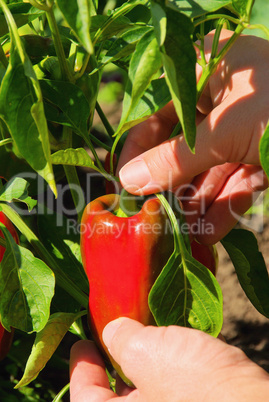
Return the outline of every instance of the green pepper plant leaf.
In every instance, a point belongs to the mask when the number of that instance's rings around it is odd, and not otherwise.
[[[242,229],[234,229],[220,241],[228,253],[234,265],[239,282],[242,288],[253,305],[260,313],[269,318],[269,278],[264,259],[258,247],[257,240],[252,232]]]
[[[13,327],[29,333],[34,331],[38,332],[46,325],[50,312],[50,304],[54,293],[55,279],[54,275],[50,268],[41,260],[35,257],[30,250],[17,245],[8,230],[1,223],[1,230],[4,234],[6,242],[6,250],[3,259],[0,264],[0,312],[2,325],[8,330]]]
[[[37,203],[37,201],[32,198],[28,195],[28,191],[29,183],[24,179],[19,177],[15,177],[3,186],[0,191],[0,202],[21,202],[25,203],[28,207],[28,210],[31,211],[33,210]]]
[[[37,334],[32,350],[27,362],[23,376],[19,382],[15,385],[15,389],[25,386],[35,379],[51,357],[53,355],[60,343],[72,324],[83,315],[85,315],[85,311],[74,314],[62,312],[52,314],[43,330]]]
[[[220,286],[212,273],[204,266],[193,258],[189,250],[189,245],[186,245],[186,239],[180,231],[180,227],[172,208],[166,199],[162,194],[156,194],[166,211],[172,227],[174,236],[174,250],[166,265],[152,287],[149,296],[149,306],[158,326],[178,325],[198,329],[216,337],[220,332],[223,323],[222,308],[222,294]]]

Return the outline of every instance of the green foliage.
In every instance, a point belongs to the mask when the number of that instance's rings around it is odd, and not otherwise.
[[[29,333],[34,331],[38,332],[45,326],[49,317],[51,300],[53,296],[55,280],[53,272],[50,269],[43,261],[37,258],[28,250],[17,245],[6,228],[2,224],[1,229],[5,235],[6,243],[6,251],[1,265],[0,278],[0,292],[1,296],[0,303],[1,324],[8,330],[13,327]]]
[[[162,195],[157,195],[164,207],[169,217],[172,226],[174,237],[174,251],[152,288],[149,295],[149,306],[156,321],[159,326],[177,325],[199,329],[216,337],[220,332],[223,323],[222,310],[222,293],[219,285],[214,276],[208,269],[193,258],[190,253],[190,242],[183,237],[175,215],[172,208],[167,201]]]
[[[25,385],[35,378],[54,353],[64,335],[78,318],[81,307],[86,308],[88,303],[88,285],[81,261],[78,232],[68,233],[71,220],[59,210],[62,193],[51,201],[50,195],[68,184],[76,212],[74,228],[79,226],[84,195],[80,184],[87,180],[84,168],[108,176],[95,146],[110,151],[112,161],[115,152],[118,156],[130,129],[159,111],[172,99],[179,121],[172,135],[182,130],[189,148],[194,152],[196,132],[196,104],[211,76],[240,33],[247,27],[246,33],[258,32],[251,28],[261,28],[263,35],[269,37],[268,27],[261,26],[269,12],[267,2],[258,0],[214,0],[194,0],[152,1],[138,0],[105,2],[94,0],[46,0],[42,1],[0,0],[0,176],[5,176],[8,181],[0,189],[0,208],[13,222],[20,234],[24,247],[16,245],[10,234],[1,225],[5,238],[0,243],[6,245],[6,252],[0,266],[0,309],[1,321],[6,328],[14,327],[25,333],[38,332],[22,379],[18,386],[22,386],[18,400],[39,400],[32,388]],[[152,289],[149,298],[149,303],[158,325],[182,325],[197,328],[216,336],[222,326],[222,296],[218,283],[211,273],[191,256],[189,240],[180,231],[180,223],[170,214],[175,236],[175,250]],[[234,264],[242,288],[257,310],[268,317],[268,277],[263,258],[258,249],[255,238],[247,231],[232,231],[222,242]],[[220,55],[214,51],[210,63],[204,62],[201,80],[196,84],[196,54],[193,42],[200,35],[201,41],[211,22],[217,27],[220,20],[231,22],[235,30],[231,41],[224,48]],[[103,103],[103,95],[111,87],[117,87],[111,99],[123,98],[122,108],[118,107],[119,123],[113,132],[109,118],[97,102]],[[260,157],[262,166],[269,178],[269,132],[267,127],[260,143]],[[104,127],[102,135],[96,130],[97,110]],[[10,207],[14,203],[21,207],[19,215]],[[118,76],[106,83],[109,74]],[[216,35],[214,46],[215,51],[219,41]],[[199,48],[203,55],[203,40]],[[78,197],[73,188],[80,189]]]
[[[269,295],[268,291],[269,285],[269,279],[267,269],[262,255],[258,248],[257,241],[253,233],[247,231],[242,229],[234,229],[226,236],[221,241],[228,253],[233,263],[240,283],[248,298],[260,313],[269,318]]]
[[[161,20],[159,13],[155,15],[156,8],[152,8],[153,23],[159,37],[158,39],[161,52],[166,80],[174,103],[175,108],[181,123],[186,140],[191,150],[194,150],[196,131],[195,119],[196,117],[195,107],[196,103],[196,77],[195,73],[196,55],[191,38],[194,28],[189,18],[180,13],[166,7],[162,7],[164,14],[161,14]],[[162,19],[166,19],[166,23],[164,28]]]
[[[73,313],[54,313],[49,319],[46,325],[41,332],[37,334],[31,353],[27,362],[24,374],[22,378],[16,386],[15,388],[18,388],[27,385],[36,378],[39,373],[44,367],[55,351],[59,345],[62,339],[70,327],[83,313],[71,314]]]
[[[80,42],[88,53],[91,54],[93,53],[93,47],[91,41],[90,33],[91,7],[91,2],[88,0],[79,1],[75,0],[76,1],[69,2],[65,0],[57,0],[57,4],[63,15],[70,27],[73,31]]]
[[[29,184],[26,180],[21,178],[15,177],[16,178],[10,180],[0,191],[0,202],[21,202],[25,203],[28,207],[29,212],[30,211],[36,206],[37,202],[37,201],[33,199],[28,195],[28,191],[27,190],[29,186]]]

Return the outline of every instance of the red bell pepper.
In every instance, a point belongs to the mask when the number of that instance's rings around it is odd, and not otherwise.
[[[0,360],[4,359],[4,358],[8,353],[12,343],[14,332],[14,328],[11,329],[11,332],[7,331],[0,322]],[[19,242],[19,238],[17,233],[13,225],[9,219],[5,216],[3,212],[0,212],[0,222],[4,224],[9,231],[16,242],[18,244]],[[5,247],[1,246],[0,247],[0,262],[2,261],[5,251]],[[4,238],[4,236],[1,230],[0,231],[0,236]]]
[[[127,384],[131,384],[129,380],[125,377],[120,368],[110,355],[102,339],[102,332],[107,323],[121,316],[125,316],[139,321],[145,325],[155,323],[148,306],[148,294],[157,277],[167,261],[173,250],[173,236],[169,227],[169,220],[160,202],[157,198],[150,199],[145,202],[140,212],[130,217],[119,217],[115,215],[119,207],[120,195],[110,194],[99,198],[89,203],[84,212],[82,219],[81,249],[84,268],[88,277],[90,289],[89,300],[89,324],[93,335],[101,350],[105,352],[117,371]]]

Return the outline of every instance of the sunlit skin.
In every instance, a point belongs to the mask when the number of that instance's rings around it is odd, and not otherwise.
[[[177,189],[189,201],[183,201],[186,212],[190,212],[187,218],[188,222],[195,222],[203,214],[203,218],[214,226],[214,233],[208,234],[202,233],[195,235],[203,244],[214,244],[224,236],[234,225],[239,216],[247,210],[258,195],[268,184],[259,162],[259,142],[269,118],[269,82],[268,77],[269,43],[259,38],[242,36],[235,43],[215,72],[198,104],[197,111],[197,131],[196,154],[191,154],[182,136],[167,141],[177,120],[172,103],[146,121],[131,130],[122,152],[119,164],[121,182],[130,193],[145,194],[168,188]],[[269,377],[267,373],[248,359],[242,351],[208,335],[192,329],[177,327],[158,328],[146,327],[135,321],[125,319],[121,321],[113,321],[104,328],[104,341],[113,357],[136,386],[137,390],[129,390],[118,380],[117,395],[110,390],[103,362],[94,345],[85,341],[75,344],[72,350],[70,367],[71,379],[71,402],[92,401],[102,402],[111,400],[168,402],[181,401],[232,401],[241,402],[264,401],[268,399],[269,389]],[[213,36],[212,32],[204,40],[208,58]],[[224,44],[232,34],[228,31],[222,30],[220,46]],[[143,173],[139,161],[148,168],[150,183],[147,185],[147,173]],[[179,187],[185,184],[193,184],[190,190],[182,192]],[[197,65],[197,80],[201,74],[201,68]],[[202,202],[205,207],[205,212],[201,207]]]
[[[145,326],[135,321],[126,318],[111,322],[105,329],[103,335],[104,340],[112,355],[138,389],[133,390],[125,386],[122,382],[118,381],[117,395],[110,390],[103,362],[93,343],[89,341],[80,341],[75,344],[71,352],[70,370],[71,374],[71,402],[77,402],[97,401],[101,402],[113,400],[148,402],[154,401],[158,402],[199,401],[263,402],[268,398],[269,386],[269,376],[265,371],[249,360],[241,350],[231,346],[200,331],[179,327],[159,327]]]

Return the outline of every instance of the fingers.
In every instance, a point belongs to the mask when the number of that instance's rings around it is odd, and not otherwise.
[[[214,244],[226,235],[230,231],[245,212],[251,207],[262,191],[268,187],[268,181],[263,171],[259,166],[249,165],[226,164],[221,167],[214,167],[207,172],[196,177],[191,186],[191,188],[184,193],[183,200],[184,210],[188,224],[189,231],[198,241],[204,244]]]
[[[268,186],[268,181],[264,172],[259,166],[247,165],[241,165],[229,178],[224,186],[211,205],[207,210],[203,218],[207,227],[212,227],[212,231],[208,230],[208,233],[201,233],[196,236],[197,240],[205,244],[214,244],[225,236],[235,225],[241,217],[254,203],[263,190],[265,190]]]
[[[229,123],[232,120],[227,116],[222,116],[225,105],[220,105],[211,112],[199,125],[197,130],[196,145],[196,154],[191,152],[182,135],[178,136],[155,147],[147,151],[133,159],[122,168],[119,173],[121,182],[125,189],[131,193],[139,195],[152,193],[167,190],[186,182],[191,182],[193,177],[208,169],[213,166],[223,163],[229,158],[231,143],[230,139],[233,134],[232,128]],[[218,134],[217,136],[214,129],[216,120],[218,120]]]
[[[163,329],[159,328],[156,333],[157,328],[151,327],[145,327],[139,322],[125,318],[120,318],[108,324],[103,331],[103,339],[108,347],[110,352],[113,357],[120,365],[125,375],[132,381],[139,391],[142,400],[156,401],[157,402],[166,400],[166,394],[170,385],[166,384],[168,376],[168,383],[170,376],[170,371],[164,369],[163,373],[159,373],[159,368],[162,363],[161,355],[166,354],[166,349],[164,349],[161,341]],[[166,361],[170,361],[173,366],[173,358],[169,354]]]
[[[70,398],[72,402],[100,402],[107,401],[117,396],[110,390],[108,378],[105,371],[105,366],[93,342],[87,341],[79,341],[71,348],[70,363]]]
[[[208,400],[205,396],[212,386],[213,380],[216,380],[215,368],[220,368],[221,364],[215,362],[219,355],[225,355],[224,350],[228,347],[225,343],[200,331],[187,328],[173,326],[167,327],[145,327],[141,324],[127,318],[121,318],[108,324],[103,331],[103,338],[112,356],[120,365],[125,374],[137,387],[141,400],[158,402],[184,400]],[[193,383],[202,385],[193,388]]]

